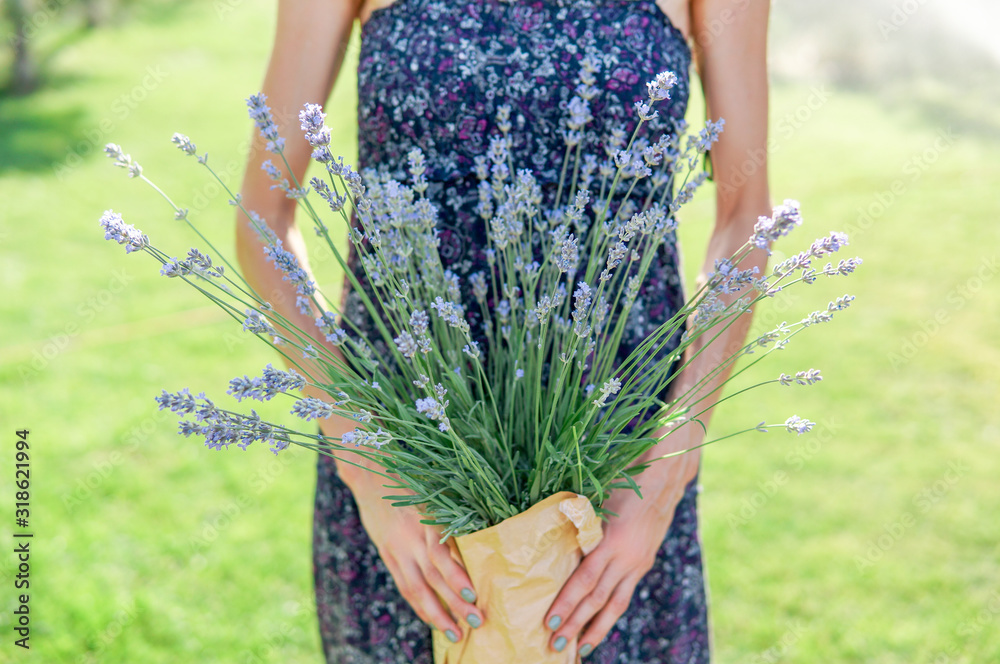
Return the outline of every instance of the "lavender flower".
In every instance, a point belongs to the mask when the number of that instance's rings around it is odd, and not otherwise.
[[[429,419],[434,420],[439,422],[439,430],[446,433],[450,428],[450,422],[445,413],[445,409],[450,402],[446,400],[439,401],[436,397],[426,397],[416,400],[415,405],[417,412],[423,414]]]
[[[262,377],[250,378],[246,376],[231,379],[228,393],[240,401],[247,399],[252,399],[260,401],[268,401],[277,394],[300,389],[305,386],[305,379],[292,369],[285,371],[276,369],[269,363],[264,369]]]
[[[295,255],[288,251],[283,249],[283,244],[281,240],[275,239],[273,244],[264,247],[264,253],[268,260],[284,273],[283,279],[289,281],[296,286],[298,294],[304,297],[311,297],[316,291],[315,283],[309,279],[308,274],[301,268]]]
[[[618,378],[612,377],[603,384],[600,390],[600,395],[592,403],[598,407],[602,407],[606,405],[607,400],[610,396],[618,393],[622,384]]]
[[[192,272],[191,267],[186,261],[180,261],[175,258],[167,262],[161,267],[160,274],[169,278],[189,276]]]
[[[641,100],[637,100],[634,104],[634,107],[641,121],[650,121],[656,119],[659,115],[658,111],[651,110],[650,106]]]
[[[824,267],[823,273],[829,276],[834,276],[841,275],[845,276],[854,272],[858,266],[862,264],[862,259],[857,257],[850,259],[842,259],[835,268],[830,262]]]
[[[677,82],[677,76],[672,72],[666,71],[658,74],[654,80],[647,82],[647,86],[650,102],[662,101],[670,98],[670,92]]]
[[[429,322],[429,318],[425,310],[414,310],[411,314],[409,322],[410,325],[416,335],[421,336],[427,333]]]
[[[847,308],[856,297],[848,294],[841,297],[834,301],[829,303],[828,308],[828,312],[840,311]]]
[[[464,318],[464,306],[451,302],[447,302],[439,295],[431,305],[440,318],[444,320],[450,327],[458,328],[464,333],[469,333],[469,324]]]
[[[196,156],[196,146],[193,144],[188,136],[178,133],[174,133],[171,140],[181,151],[190,156]]]
[[[161,395],[154,398],[161,410],[168,409],[172,412],[185,415],[193,413],[197,405],[196,398],[190,394],[188,388],[185,388],[176,393],[169,393],[163,390]],[[204,393],[200,393],[198,398],[204,398]]]
[[[473,294],[477,301],[483,304],[485,304],[488,292],[487,284],[484,273],[480,271],[474,273],[469,276],[469,280],[471,285]]]
[[[810,255],[816,259],[837,251],[842,247],[848,245],[848,235],[838,232],[831,232],[829,236],[815,240],[809,250]]]
[[[306,383],[305,379],[301,376],[293,369],[289,369],[285,371],[274,369],[272,365],[268,363],[263,372],[263,378],[269,389],[278,392],[285,392],[293,390],[298,390],[304,387]]]
[[[332,405],[319,399],[311,397],[306,397],[297,401],[294,405],[291,413],[308,421],[316,419],[323,419],[332,415],[334,411]]]
[[[795,380],[800,385],[811,385],[822,380],[822,377],[818,369],[809,369],[811,370],[797,372]]]
[[[589,102],[582,98],[577,96],[572,98],[567,106],[568,116],[567,125],[570,130],[577,131],[581,129],[593,119],[590,109]]]
[[[575,322],[574,330],[576,334],[582,338],[589,336],[590,332],[590,328],[585,323],[586,318],[592,301],[592,291],[588,284],[583,281],[578,282],[573,295],[574,299],[574,305],[572,313],[572,317]]]
[[[832,314],[828,311],[814,311],[801,321],[802,327],[807,327],[818,324],[828,322],[832,319]]]
[[[770,245],[780,237],[787,235],[792,229],[802,223],[799,204],[796,200],[786,199],[783,204],[774,208],[772,217],[760,217],[754,228],[754,232],[750,239],[751,243],[758,248],[767,250],[770,255]]]
[[[373,432],[362,429],[356,429],[350,432],[345,432],[340,439],[343,444],[351,445],[352,443],[355,447],[366,446],[373,447],[379,449],[392,440],[392,435],[380,428]]]
[[[689,138],[691,147],[699,154],[703,154],[709,151],[714,143],[718,141],[720,135],[724,128],[725,122],[723,118],[715,122],[707,121],[704,129],[702,129],[698,136]]]
[[[800,435],[809,432],[816,424],[806,419],[801,418],[797,415],[793,415],[785,421],[785,426],[788,432],[792,433],[796,433]]]
[[[182,415],[195,415],[195,421],[183,420],[179,423],[179,431],[183,436],[200,435],[204,437],[209,448],[222,449],[234,443],[244,449],[254,442],[264,442],[270,444],[272,451],[276,453],[287,447],[290,442],[287,434],[278,431],[271,425],[263,421],[256,412],[252,411],[250,415],[242,415],[228,412],[218,408],[202,393],[194,398],[186,388],[177,393],[171,394],[164,391],[156,400],[161,410],[166,409]]]
[[[206,271],[213,270],[217,270],[220,268],[213,268],[211,257],[203,253],[196,248],[190,248],[187,257],[187,261],[194,269]]]
[[[126,169],[130,178],[136,178],[141,176],[142,172],[142,168],[138,163],[133,160],[131,156],[123,152],[122,148],[118,145],[113,143],[108,143],[105,147],[105,154],[110,158],[114,159],[114,165]]]
[[[272,398],[273,394],[265,396],[267,389],[263,379],[259,377],[252,378],[245,376],[231,379],[229,385],[228,393],[239,401],[246,399],[263,400]]]
[[[115,241],[119,244],[125,246],[126,253],[142,250],[149,245],[149,238],[133,226],[125,223],[120,215],[110,210],[106,210],[99,221],[105,232],[105,239]]]
[[[273,121],[270,108],[266,104],[267,98],[265,94],[259,93],[248,98],[247,103],[250,118],[254,121],[261,134],[266,140],[266,150],[277,154],[283,150],[286,140],[279,135],[277,126]]]
[[[250,309],[244,310],[247,316],[243,324],[243,331],[247,331],[256,334],[265,334],[271,336],[276,334],[275,329],[265,317],[261,313]]]
[[[552,257],[553,261],[561,273],[565,273],[575,270],[579,260],[578,238],[572,234],[568,234],[560,243]]]
[[[605,270],[600,274],[600,281],[604,282],[610,279],[612,270],[620,264],[625,257],[628,249],[624,243],[620,241],[609,249]]]
[[[394,338],[394,343],[401,354],[408,359],[412,359],[418,350],[417,344],[412,335],[408,332],[403,331],[399,336]]]
[[[496,116],[497,126],[503,135],[507,135],[512,128],[510,120],[511,108],[509,104],[504,104],[497,107],[497,114]]]
[[[325,126],[325,114],[320,105],[307,103],[299,114],[300,126],[305,133],[305,138],[313,148],[321,148],[326,146],[330,143],[331,135],[329,128]],[[328,151],[324,152],[320,149],[320,157],[330,153]],[[318,159],[318,161],[323,161],[323,159]],[[314,151],[314,159],[316,154]]]
[[[261,168],[268,176],[271,180],[280,184],[283,184],[282,189],[287,188],[288,184],[282,173],[273,163],[269,158],[261,164]]]

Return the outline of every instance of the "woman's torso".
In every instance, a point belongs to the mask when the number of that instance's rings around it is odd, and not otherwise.
[[[358,73],[359,165],[388,167],[395,177],[402,177],[407,152],[420,147],[427,159],[429,180],[446,180],[473,174],[475,157],[486,154],[491,137],[499,135],[496,117],[501,107],[509,107],[514,168],[530,168],[540,181],[557,179],[565,148],[563,141],[568,105],[575,95],[583,62],[595,62],[594,85],[599,93],[588,102],[593,119],[583,127],[582,153],[605,159],[604,145],[616,129],[630,134],[638,121],[632,103],[647,97],[646,83],[665,69],[677,73],[678,83],[669,99],[656,105],[660,117],[648,125],[644,133],[653,142],[661,133],[670,133],[686,111],[691,54],[686,40],[655,0],[397,0],[375,12],[364,25]]]

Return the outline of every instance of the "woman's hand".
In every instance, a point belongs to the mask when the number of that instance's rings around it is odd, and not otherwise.
[[[477,629],[483,622],[483,615],[473,603],[477,597],[465,569],[452,557],[448,545],[440,543],[441,529],[421,523],[423,518],[415,507],[393,507],[388,500],[383,499],[385,480],[377,475],[362,471],[344,479],[354,494],[364,527],[396,583],[401,594],[424,622],[440,630],[453,642],[459,641],[463,632],[456,618]]]
[[[550,644],[556,650],[561,652],[569,640],[579,636],[579,654],[585,657],[601,642],[628,607],[637,584],[652,567],[672,521],[675,509],[683,496],[686,486],[696,476],[701,451],[695,450],[676,457],[656,462],[635,478],[644,493],[642,498],[631,489],[615,490],[604,503],[605,508],[617,514],[604,525],[604,537],[599,545],[587,555],[566,583],[547,614],[546,623],[553,632]],[[701,442],[701,429],[693,426],[684,426],[673,433],[646,458],[668,453],[666,446],[679,450],[693,448]]]

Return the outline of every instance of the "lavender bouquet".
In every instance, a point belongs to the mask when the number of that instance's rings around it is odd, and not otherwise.
[[[284,398],[304,424],[297,430],[264,421],[256,414],[223,410],[203,394],[163,392],[156,401],[181,416],[180,433],[202,436],[213,449],[264,443],[277,453],[294,443],[352,464],[364,457],[385,472],[387,491],[398,504],[415,504],[448,538],[487,529],[564,490],[586,497],[597,511],[612,489],[637,486],[632,477],[647,466],[638,459],[678,426],[692,426],[720,397],[698,398],[700,388],[748,354],[736,376],[807,328],[830,319],[854,298],[846,295],[795,323],[783,324],[750,341],[684,394],[665,402],[664,389],[697,354],[688,350],[696,340],[713,339],[762,299],[778,296],[791,285],[852,273],[860,259],[818,264],[848,243],[845,235],[834,232],[762,275],[739,265],[754,248],[766,249],[801,223],[798,203],[788,200],[760,219],[745,246],[730,259],[717,262],[715,271],[678,311],[619,360],[624,328],[657,251],[674,234],[678,210],[706,179],[701,160],[722,129],[722,121],[709,123],[700,133],[688,136],[683,122],[669,134],[647,138],[642,132],[676,81],[668,72],[648,83],[649,98],[636,102],[637,125],[632,135],[612,135],[603,155],[582,155],[579,132],[589,121],[595,69],[585,64],[567,121],[562,175],[554,202],[546,201],[530,170],[516,170],[509,152],[509,108],[499,109],[499,134],[477,163],[480,215],[488,236],[488,269],[461,280],[440,260],[436,207],[427,197],[426,161],[419,151],[409,153],[406,183],[372,172],[359,173],[332,155],[323,109],[310,103],[300,112],[301,127],[325,173],[307,183],[289,182],[269,160],[263,166],[313,224],[343,268],[350,285],[377,326],[378,339],[367,338],[335,299],[324,295],[261,218],[230,191],[231,201],[253,221],[270,259],[297,288],[299,310],[316,317],[313,329],[299,329],[265,301],[209,243],[212,256],[192,248],[185,259],[172,258],[111,210],[100,219],[107,237],[159,261],[162,275],[183,281],[215,302],[249,333],[274,347],[293,368],[266,367],[260,376],[233,378],[228,391],[241,401]],[[283,161],[284,144],[262,94],[249,97],[250,114],[276,158]],[[354,419],[358,427],[336,440],[319,435],[311,421],[333,415]],[[347,233],[369,286],[364,288],[333,238]],[[138,163],[112,143],[105,150],[131,176],[148,182]],[[480,307],[482,329],[472,329],[461,301],[467,289]],[[811,369],[762,383],[811,384],[821,377]],[[803,434],[813,424],[794,416],[783,424],[750,426],[748,431],[777,427]],[[173,143],[216,175],[186,136],[174,134]],[[635,201],[632,188],[643,178],[652,178],[651,194]],[[320,388],[327,398],[302,397],[295,393],[307,384]],[[334,231],[324,218],[328,210],[343,226]],[[190,224],[186,212],[171,203],[177,218]]]

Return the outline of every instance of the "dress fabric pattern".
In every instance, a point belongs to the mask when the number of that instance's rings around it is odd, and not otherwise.
[[[553,200],[565,149],[561,130],[585,55],[598,58],[598,95],[590,102],[594,119],[584,130],[583,151],[604,158],[602,146],[613,128],[633,131],[637,120],[632,103],[647,96],[645,82],[663,70],[674,71],[679,78],[671,99],[656,105],[661,117],[650,126],[650,141],[669,131],[686,110],[690,53],[683,37],[652,0],[400,0],[375,11],[363,28],[358,77],[359,167],[388,167],[390,175],[404,180],[406,152],[418,146],[426,155],[430,185],[425,195],[438,207],[442,260],[462,280],[464,303],[473,331],[481,322],[465,277],[486,268],[484,223],[476,211],[478,197],[474,158],[487,152],[490,136],[497,136],[496,111],[503,103],[511,106],[511,154],[515,168],[531,168],[545,195]],[[355,500],[328,457],[320,456],[314,520],[314,569],[320,629],[327,661],[345,664],[431,664],[431,632],[403,599],[363,527]],[[709,661],[707,602],[698,529],[696,484],[688,485],[653,567],[638,584],[629,609],[586,661],[607,664],[701,664]],[[675,313],[684,301],[674,240],[660,250],[627,321],[623,353]],[[358,296],[348,295],[343,310],[371,340],[379,337]],[[642,201],[650,187],[648,177],[638,183],[632,197]],[[367,290],[363,272],[352,252],[352,269]],[[374,343],[376,356],[388,356]]]

